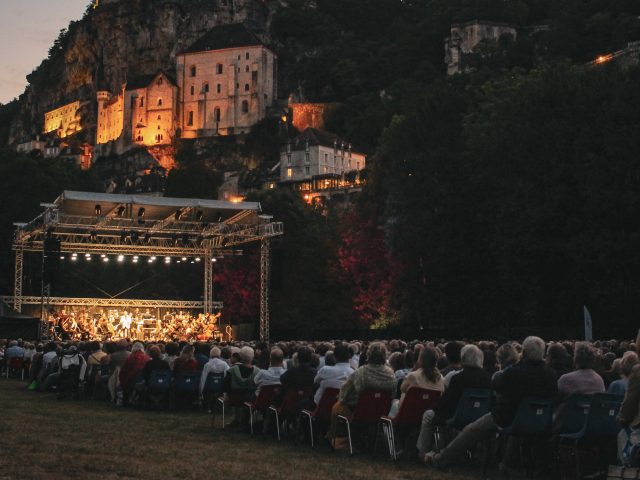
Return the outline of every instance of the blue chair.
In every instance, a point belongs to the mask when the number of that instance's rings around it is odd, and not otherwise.
[[[215,407],[215,399],[224,393],[224,373],[214,373],[212,372],[207,375],[202,393],[204,403],[206,404],[211,412]]]
[[[197,373],[187,373],[176,376],[175,381],[175,390],[180,393],[187,394],[197,394],[199,390],[199,385],[200,375]]]
[[[151,373],[146,385],[144,400],[144,405],[146,409],[148,406],[149,400],[152,400],[157,408],[160,408],[162,403],[163,398],[166,398],[170,391],[171,385],[172,372],[169,370],[153,370]]]
[[[617,421],[617,416],[622,404],[623,397],[621,396],[603,393],[605,394],[594,394],[583,426],[579,431],[572,433],[560,434],[560,442],[571,442],[573,445],[574,455],[576,462],[576,478],[581,478],[580,445],[586,445],[598,447],[598,455],[602,446],[615,445],[616,438],[621,427]]]
[[[500,433],[510,436],[527,437],[545,435],[551,433],[553,405],[551,399],[534,397],[527,397],[521,401],[515,415],[513,422],[507,427],[500,429]]]
[[[552,432],[557,435],[575,433],[582,429],[585,423],[593,395],[581,394],[573,394],[560,406],[555,424],[553,425]]]
[[[447,420],[446,425],[452,429],[460,431],[469,424],[474,422],[483,416],[490,412],[492,393],[490,389],[465,389],[461,398],[457,406],[456,411],[453,417]]]

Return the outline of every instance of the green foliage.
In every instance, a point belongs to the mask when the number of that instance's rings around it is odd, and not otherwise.
[[[165,193],[166,197],[191,198],[216,199],[219,186],[221,185],[223,179],[222,173],[211,169],[206,166],[200,161],[195,161],[185,166],[181,166],[170,171],[167,177],[165,187]]]

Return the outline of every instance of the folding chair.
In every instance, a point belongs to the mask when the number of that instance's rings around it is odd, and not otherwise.
[[[397,455],[395,441],[395,431],[400,428],[419,429],[422,422],[422,417],[425,411],[432,409],[436,406],[442,394],[440,391],[425,389],[417,387],[412,387],[407,392],[400,406],[398,413],[394,417],[386,416],[381,416],[379,424],[380,428],[386,432],[387,443],[390,457],[397,461]]]
[[[330,422],[331,416],[332,406],[337,402],[340,390],[337,388],[325,388],[322,396],[316,408],[312,411],[305,409],[301,410],[301,416],[308,418],[311,446],[313,449],[315,440],[314,433],[313,424],[318,421]]]
[[[235,407],[239,408],[244,406],[244,404],[248,397],[252,394],[253,390],[251,389],[240,389],[231,391],[228,395],[218,397],[218,401],[221,405],[222,409],[222,428],[225,429],[225,423],[226,407]],[[213,421],[215,422],[215,415]]]
[[[204,402],[208,405],[211,410],[213,411],[215,407],[215,399],[224,393],[224,380],[225,372],[216,373],[212,372],[207,375],[202,393]]]
[[[172,374],[171,370],[153,370],[146,385],[144,399],[144,405],[146,409],[148,406],[149,399],[153,400],[155,405],[159,407],[163,396],[166,396],[170,392],[171,384],[171,378]]]
[[[572,442],[576,463],[576,478],[581,478],[580,452],[579,447],[586,444],[599,446],[606,445],[615,445],[616,438],[621,428],[617,421],[617,416],[621,407],[623,397],[621,396],[603,393],[605,394],[594,394],[583,427],[578,431],[574,433],[560,434],[560,441]],[[598,457],[600,452],[600,448],[598,448]]]
[[[313,390],[310,388],[301,388],[299,389],[289,389],[286,393],[280,407],[272,406],[269,407],[269,411],[274,413],[276,422],[277,436],[278,440],[281,440],[280,429],[280,421],[282,420],[283,424],[289,418],[295,415],[297,406],[305,400],[313,396]]]
[[[369,389],[360,393],[357,404],[353,413],[349,416],[338,415],[337,420],[346,423],[350,454],[353,455],[353,448],[351,430],[351,424],[372,425],[376,427],[381,417],[389,412],[392,400],[392,391],[387,391]],[[335,448],[335,435],[332,443]]]
[[[259,412],[264,414],[269,408],[274,400],[280,393],[283,387],[279,385],[266,385],[261,387],[257,397],[254,401],[250,402],[248,401],[243,404],[249,409],[249,415],[250,431],[253,436],[254,431],[253,428],[254,417],[255,413]]]
[[[200,378],[200,373],[187,373],[176,376],[174,380],[174,392],[176,396],[188,398],[197,398],[199,390]]]
[[[21,379],[24,380],[24,374],[25,362],[23,358],[13,357],[8,360],[7,364],[6,375],[7,380],[12,373],[16,373],[16,379],[18,378],[18,374],[21,374]]]
[[[564,434],[575,433],[581,430],[585,423],[593,395],[580,394],[574,394],[569,397],[560,408],[556,422],[552,428],[552,433],[557,435]]]

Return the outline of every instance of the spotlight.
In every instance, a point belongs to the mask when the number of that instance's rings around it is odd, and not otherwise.
[[[135,255],[134,257],[133,255],[133,260],[138,260],[139,258],[139,256]]]
[[[153,262],[152,258],[149,258],[148,261],[148,263],[153,263]]]
[[[124,255],[120,255],[117,257],[117,261],[121,263],[124,262]]]
[[[66,258],[64,256],[60,256],[60,260],[64,260]]]
[[[85,257],[89,257],[92,255],[89,253],[85,253]]]
[[[72,257],[77,257],[77,253],[72,253]]]
[[[102,261],[106,263],[110,262],[109,261],[109,258],[108,257],[104,257],[103,259],[102,257]]]
[[[95,206],[95,212],[96,216],[100,216],[102,212],[101,207],[101,205],[97,204]]]
[[[170,264],[171,260],[170,257],[165,257],[164,263],[166,264]]]
[[[138,258],[134,257],[132,261],[134,263],[138,263]]]
[[[157,257],[156,256],[152,256],[149,258],[153,261],[155,261]]]
[[[94,230],[90,232],[90,238],[91,242],[96,242],[97,240],[97,231]]]
[[[77,258],[76,256],[72,256],[71,259],[71,260],[75,262],[76,260],[77,262]]]
[[[177,263],[181,263],[181,260],[177,260]]]
[[[85,256],[85,260],[87,261],[91,261],[91,256]]]
[[[126,209],[124,205],[123,207],[122,205],[118,207],[117,212],[117,216],[119,217],[123,217],[124,214]]]
[[[190,263],[193,264],[195,263],[194,260],[191,260]]]
[[[101,254],[101,258],[105,258],[107,256],[105,254]]]
[[[200,257],[196,257],[195,260],[196,262],[200,262],[201,260],[201,258]]]
[[[183,261],[187,261],[187,258],[186,257],[182,257],[181,260]]]
[[[212,262],[217,262],[217,259],[216,258],[212,258],[211,261]]]

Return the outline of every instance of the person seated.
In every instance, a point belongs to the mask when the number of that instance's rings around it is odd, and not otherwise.
[[[566,400],[570,396],[574,394],[588,394],[601,393],[605,392],[605,388],[603,379],[594,369],[596,362],[596,356],[594,348],[588,342],[579,342],[575,344],[574,359],[575,371],[562,375],[557,381],[559,394],[562,400]]]
[[[227,399],[232,395],[237,395],[241,392],[243,401],[250,401],[254,399],[255,384],[254,380],[260,369],[252,364],[254,357],[254,350],[248,346],[243,346],[238,353],[238,362],[228,369],[226,373],[224,382],[225,388],[225,395]],[[226,426],[241,426],[246,423],[245,408],[241,405],[237,406],[231,406],[234,413],[234,419]]]
[[[607,393],[624,396],[626,394],[629,378],[635,366],[640,363],[638,356],[635,352],[629,351],[624,353],[620,363],[620,372],[621,378],[612,382],[607,390]]]
[[[21,346],[17,340],[13,340],[9,342],[9,343],[4,353],[4,357],[8,365],[8,361],[13,358],[18,358],[23,359],[25,355],[25,349]]]
[[[349,362],[350,352],[348,345],[341,343],[335,347],[333,354],[336,360],[335,366],[326,365],[318,370],[314,379],[314,385],[318,387],[314,396],[314,401],[316,405],[320,402],[326,388],[335,388],[340,389],[346,381],[355,371],[351,366]]]
[[[64,351],[58,362],[58,398],[64,398],[67,393],[77,393],[79,383],[83,381],[85,377],[86,367],[86,362],[83,356],[79,354],[78,350],[76,346],[70,346],[68,350]]]
[[[207,344],[199,342],[195,346],[195,358],[198,363],[198,370],[202,371],[205,365],[209,360],[209,356],[210,352]]]
[[[180,351],[179,345],[175,342],[168,342],[165,347],[165,356],[164,360],[169,364],[171,369],[173,370],[174,363],[177,358]]]
[[[512,423],[518,408],[522,400],[528,397],[536,397],[552,399],[557,393],[557,383],[555,373],[544,364],[545,343],[540,337],[526,337],[522,345],[522,359],[515,365],[507,370],[491,384],[496,394],[496,402],[491,412],[465,427],[461,433],[453,439],[449,445],[439,453],[430,452],[425,455],[425,462],[440,467],[449,467],[462,458],[466,452],[495,432],[499,427],[503,428],[508,426]],[[508,467],[514,450],[508,443],[504,461]]]
[[[554,370],[558,379],[563,375],[572,371],[571,358],[565,346],[561,343],[553,343],[548,348],[546,362],[549,367]]]
[[[442,425],[455,414],[457,407],[465,389],[488,389],[491,385],[491,378],[483,366],[484,353],[476,345],[468,344],[455,354],[460,356],[459,365],[463,368],[451,377],[450,385],[445,390],[435,409],[424,412],[417,444],[420,459],[424,460],[427,453],[431,451],[433,443],[433,435],[436,426]]]
[[[313,389],[314,385],[314,381],[316,374],[316,369],[312,367],[313,353],[309,347],[302,345],[294,356],[294,361],[293,366],[285,371],[280,377],[280,381],[283,386],[283,391],[277,400],[274,400],[274,404],[279,405],[288,391],[299,389]],[[308,401],[306,405],[299,405],[300,410],[311,406]]]
[[[122,391],[122,406],[129,406],[130,397],[138,380],[141,380],[142,373],[145,365],[150,359],[144,351],[144,345],[139,342],[135,342],[132,347],[130,356],[129,354],[119,370],[118,377],[120,387]]]
[[[173,363],[173,368],[174,376],[178,376],[191,373],[194,373],[198,371],[198,362],[194,355],[194,347],[188,344],[183,347],[180,355]]]
[[[162,359],[161,349],[156,345],[154,345],[149,348],[149,355],[150,359],[144,364],[142,376],[147,384],[150,378],[153,371],[167,371],[171,369],[167,361]]]
[[[372,342],[367,350],[367,363],[355,371],[347,380],[342,387],[339,394],[338,400],[334,405],[332,409],[331,424],[328,436],[329,440],[336,436],[337,419],[338,415],[348,416],[352,414],[358,402],[360,394],[366,390],[372,389],[386,391],[390,391],[393,395],[397,384],[393,370],[386,365],[387,353],[385,345],[381,342]]]
[[[505,343],[498,348],[496,354],[499,367],[499,370],[494,373],[492,377],[492,381],[502,374],[504,371],[517,363],[519,359],[518,353],[514,347],[512,343]]]
[[[623,465],[632,465],[637,459],[633,458],[634,447],[637,447],[638,430],[640,429],[640,365],[636,364],[632,369],[631,373],[628,378],[627,390],[617,418],[622,428],[619,433],[617,442],[619,462]]]
[[[204,365],[200,382],[199,391],[202,396],[206,381],[210,373],[220,373],[224,374],[230,368],[227,362],[221,359],[221,349],[218,347],[212,347],[209,353],[210,360]]]
[[[269,368],[261,370],[255,375],[254,382],[257,388],[255,396],[259,395],[260,387],[267,385],[281,385],[280,377],[286,372],[283,365],[284,357],[282,350],[276,347],[271,349],[269,360]]]

